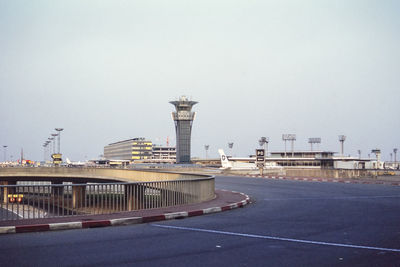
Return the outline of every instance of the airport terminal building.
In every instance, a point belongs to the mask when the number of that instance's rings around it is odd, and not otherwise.
[[[132,162],[142,162],[175,163],[176,161],[176,148],[168,146],[160,146],[154,145],[151,141],[144,138],[135,138],[112,143],[104,147],[104,158],[110,160],[128,160]]]
[[[150,159],[152,156],[152,150],[153,146],[152,141],[147,140],[144,138],[135,138],[112,143],[104,147],[104,156],[106,159],[119,160],[128,160],[133,161],[137,160]]]

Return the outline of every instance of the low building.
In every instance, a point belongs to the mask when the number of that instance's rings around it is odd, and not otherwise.
[[[326,161],[326,159],[332,159],[335,152],[327,151],[295,151],[291,152],[279,151],[277,152],[271,152],[270,157],[266,158],[266,162],[275,162],[279,166],[291,168],[329,168],[333,167],[333,162],[329,161]]]
[[[112,143],[104,147],[104,155],[105,159],[114,160],[127,160],[131,161],[151,159],[152,157],[152,150],[153,146],[152,142],[143,138],[135,138]]]
[[[163,162],[176,163],[176,147],[166,146],[160,146],[154,145],[152,149],[152,160],[157,161]]]
[[[280,151],[276,152],[271,152],[269,157],[265,159],[268,162],[274,162],[278,165],[287,168],[310,168],[333,169],[384,169],[384,162],[368,159],[362,159],[353,157],[339,156],[334,156],[335,152],[327,151],[301,151],[285,152]]]

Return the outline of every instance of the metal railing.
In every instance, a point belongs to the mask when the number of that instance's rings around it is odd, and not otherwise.
[[[95,214],[107,214],[138,210],[151,209],[202,202],[214,198],[214,177],[206,177],[208,178],[189,179],[170,181],[140,182],[130,183],[96,183],[74,184],[70,183],[58,184],[34,184],[0,185],[0,220],[14,220],[44,218],[72,216]]]

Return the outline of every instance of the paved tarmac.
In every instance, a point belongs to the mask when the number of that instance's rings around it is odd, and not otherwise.
[[[251,196],[252,203],[240,209],[177,220],[172,220],[127,226],[84,229],[50,232],[43,232],[7,235],[0,235],[0,262],[9,266],[215,266],[400,266],[400,187],[391,185],[314,182],[241,177],[216,177],[216,188],[239,191]]]

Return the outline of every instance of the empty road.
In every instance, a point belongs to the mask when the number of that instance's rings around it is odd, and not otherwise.
[[[216,188],[243,192],[251,197],[252,203],[243,208],[220,213],[178,220],[128,226],[5,235],[0,235],[0,265],[5,266],[196,266],[400,266],[400,186],[308,182],[237,177],[216,177]]]

